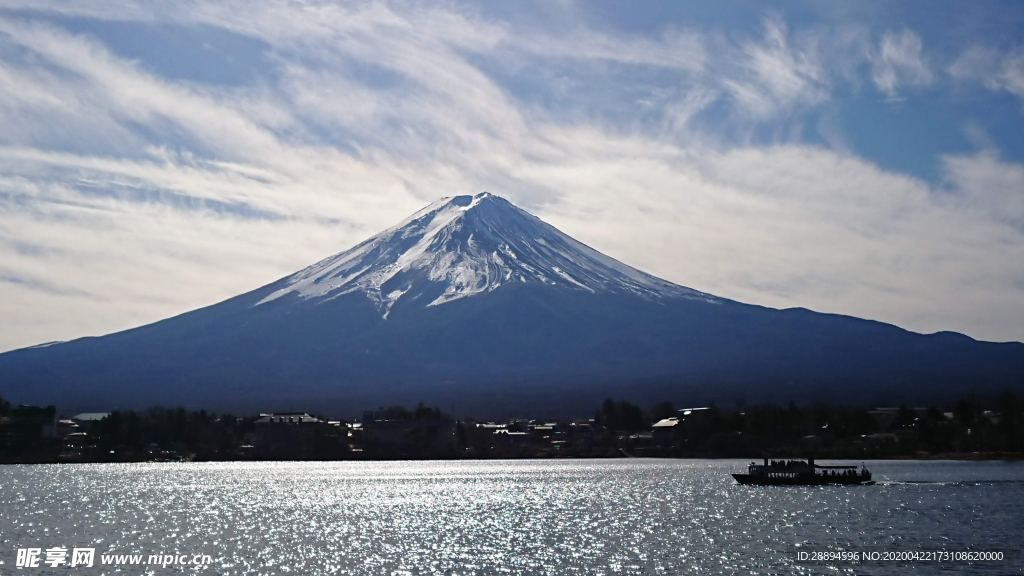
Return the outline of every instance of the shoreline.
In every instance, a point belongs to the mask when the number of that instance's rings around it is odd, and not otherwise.
[[[760,460],[764,456],[750,457],[728,456],[684,457],[645,455],[638,456],[628,455],[544,456],[456,457],[444,458],[436,457],[414,458],[403,457],[387,458],[281,459],[277,458],[198,459],[188,458],[179,460],[167,459],[104,459],[82,460],[31,460],[0,462],[0,466],[44,465],[165,463],[169,464],[227,462],[398,462],[443,461],[447,462],[464,461],[535,460],[620,460],[639,459],[668,460],[728,460],[753,461]],[[1015,462],[1024,461],[1024,453],[949,453],[895,457],[867,457],[863,455],[850,457],[815,457],[820,460],[861,461],[914,461],[925,462],[930,461],[975,462]]]

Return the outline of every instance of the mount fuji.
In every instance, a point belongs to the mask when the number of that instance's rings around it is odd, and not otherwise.
[[[855,403],[935,402],[972,392],[985,393],[1024,386],[1024,343],[983,343],[955,333],[919,334],[878,322],[799,309],[778,310],[731,301],[659,279],[599,253],[494,194],[447,197],[356,246],[270,284],[211,306],[125,332],[0,353],[0,394],[15,401],[95,410],[163,405],[186,405],[233,411],[299,409],[351,415],[383,404],[424,402],[476,415],[589,413],[603,397],[614,396],[646,403],[666,398],[680,403],[815,400]]]

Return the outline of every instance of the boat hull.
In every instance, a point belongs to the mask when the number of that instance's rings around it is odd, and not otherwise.
[[[760,475],[742,474],[732,474],[738,483],[748,485],[859,485],[871,483],[871,477],[858,475],[852,476],[831,476],[812,474],[790,477],[768,477]]]

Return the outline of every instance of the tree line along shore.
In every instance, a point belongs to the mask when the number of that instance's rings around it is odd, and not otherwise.
[[[465,417],[457,419],[423,403],[413,408],[395,406],[365,412],[360,420],[329,419],[313,413],[269,413],[241,416],[175,408],[60,415],[56,407],[12,406],[0,397],[0,463],[280,460],[354,460],[603,457],[756,458],[883,459],[887,458],[1024,459],[1024,404],[1010,389],[993,398],[968,397],[948,405],[863,408],[822,404],[807,405],[695,406],[681,408],[668,401],[645,408],[627,401],[604,400],[590,418],[489,420]]]

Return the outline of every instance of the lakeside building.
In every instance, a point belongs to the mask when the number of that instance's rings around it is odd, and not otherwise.
[[[56,408],[52,406],[45,407],[22,405],[10,411],[11,424],[22,432],[33,437],[44,438],[56,438],[58,421]]]
[[[0,419],[0,447],[6,452],[18,452],[53,449],[54,445],[59,445],[57,412],[54,406],[43,407],[26,405],[21,405],[10,410],[8,416]]]
[[[98,422],[109,416],[110,412],[91,412],[89,413],[81,413],[71,417],[70,420],[80,424],[85,423]]]
[[[323,423],[320,419],[305,413],[261,413],[254,423],[254,430],[251,436],[251,443],[254,447],[275,452],[286,451],[296,446],[303,446],[311,443],[316,435],[316,428]]]
[[[368,410],[363,415],[361,426],[364,448],[375,450],[387,449],[414,450],[436,453],[454,453],[456,449],[456,422],[450,418],[435,416],[425,418],[405,417],[396,418]]]

